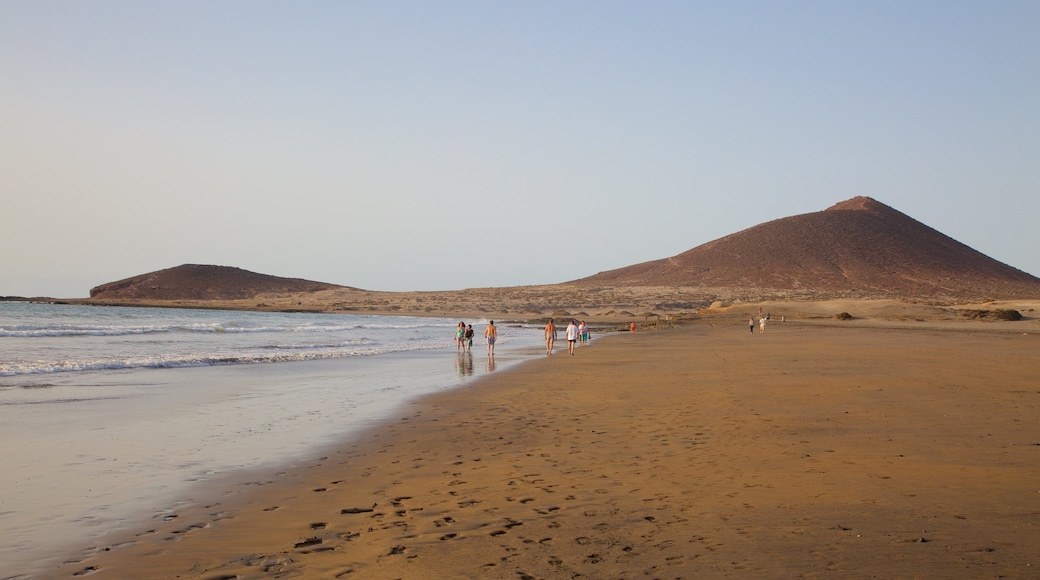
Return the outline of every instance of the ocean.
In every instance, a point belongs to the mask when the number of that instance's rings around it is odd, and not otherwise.
[[[84,306],[0,302],[0,438],[4,468],[0,477],[0,578],[28,578],[39,572],[39,563],[102,539],[106,533],[137,526],[192,497],[205,494],[205,481],[240,470],[288,464],[394,416],[407,402],[427,393],[452,388],[543,353],[541,327],[500,323],[495,358],[488,358],[483,340],[475,339],[472,353],[458,353],[453,339],[457,320],[407,317]],[[488,321],[470,321],[480,338]]]

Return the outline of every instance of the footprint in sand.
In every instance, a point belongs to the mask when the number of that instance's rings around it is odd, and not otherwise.
[[[323,539],[316,537],[312,537],[300,542],[293,545],[294,549],[304,548],[316,545],[323,543]]]
[[[209,528],[211,524],[207,523],[196,523],[179,530],[175,530],[171,533],[176,534],[182,534],[201,529]]]

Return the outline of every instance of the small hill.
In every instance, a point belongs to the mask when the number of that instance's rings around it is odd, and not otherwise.
[[[1040,279],[993,259],[869,197],[857,197],[835,205],[823,211],[774,220],[707,243],[673,257],[604,272],[573,282],[577,284],[628,286],[683,286],[768,289],[879,297],[941,299],[989,299],[1019,297],[1040,297]]]
[[[256,273],[238,268],[221,266],[186,264],[172,268],[149,273],[97,286],[90,291],[91,300],[225,300],[248,299],[263,293],[296,293],[345,288],[341,286],[293,278],[284,278]]]

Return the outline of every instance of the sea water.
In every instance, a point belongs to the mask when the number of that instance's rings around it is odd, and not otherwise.
[[[140,523],[187,497],[202,494],[206,480],[237,470],[289,462],[393,416],[404,403],[426,393],[449,388],[532,357],[540,351],[541,329],[500,323],[496,357],[489,358],[481,337],[487,321],[472,321],[477,336],[472,353],[459,353],[453,341],[457,320],[336,314],[278,313],[61,305],[0,302],[0,537],[0,578],[23,577],[40,571],[38,563],[72,546],[85,546],[108,532]]]

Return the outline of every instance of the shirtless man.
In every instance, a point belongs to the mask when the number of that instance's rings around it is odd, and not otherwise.
[[[547,355],[552,355],[553,346],[557,336],[557,331],[553,319],[550,318],[545,328],[544,333],[546,344],[546,349]]]
[[[497,329],[494,324],[493,320],[491,320],[485,331],[484,335],[487,341],[488,349],[488,355],[493,357],[494,353],[494,348],[495,342],[497,338]]]

